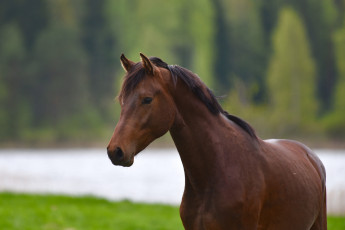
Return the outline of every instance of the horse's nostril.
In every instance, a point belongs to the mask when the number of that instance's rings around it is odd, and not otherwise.
[[[124,155],[122,150],[120,149],[122,148],[117,147],[115,150],[115,157],[117,161],[122,161],[124,159]]]

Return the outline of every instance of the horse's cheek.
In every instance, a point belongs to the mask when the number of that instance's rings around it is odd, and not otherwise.
[[[157,111],[153,113],[152,114],[152,118],[151,116],[150,122],[152,122],[150,125],[152,129],[151,131],[158,137],[165,134],[169,129],[171,125],[171,122],[172,118],[168,108],[164,109],[163,109],[158,112]]]

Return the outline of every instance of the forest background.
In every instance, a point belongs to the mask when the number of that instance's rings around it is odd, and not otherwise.
[[[130,59],[139,62],[139,52],[161,58],[169,64],[177,64],[193,71],[218,95],[223,106],[227,111],[248,121],[262,138],[294,138],[313,143],[345,143],[345,0],[176,0],[115,0],[1,0],[0,5],[0,146],[36,145],[104,145],[110,137],[118,119],[120,107],[115,99],[124,74],[119,61],[122,52]]]

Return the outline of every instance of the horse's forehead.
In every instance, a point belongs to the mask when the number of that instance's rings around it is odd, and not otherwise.
[[[140,69],[136,70],[136,72],[129,72],[125,77],[124,83],[122,87],[119,99],[121,104],[125,104],[123,103],[128,100],[126,99],[135,95],[142,94],[150,94],[150,92],[154,93],[156,90],[161,91],[162,89],[166,84],[166,79],[165,75],[167,75],[168,70],[162,69],[163,68],[156,67],[156,71],[154,75],[147,75]]]
[[[152,93],[158,89],[162,88],[161,87],[159,82],[154,78],[156,76],[145,76],[147,77],[143,78],[133,90],[130,94],[131,95],[142,95]]]
[[[137,86],[131,91],[126,94],[126,96],[122,97],[120,102],[122,106],[123,105],[127,104],[125,105],[135,104],[135,101],[139,99],[137,98],[148,96],[153,96],[155,93],[156,92],[161,89],[158,83],[152,79],[144,79],[143,80],[139,82]],[[151,77],[152,78],[152,76],[147,76],[147,78]]]
[[[161,80],[159,75],[157,74],[153,75],[155,76],[145,76],[142,80],[138,85],[138,88],[144,90],[153,90],[159,88],[161,88]]]

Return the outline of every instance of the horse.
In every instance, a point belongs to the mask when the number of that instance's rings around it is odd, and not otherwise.
[[[279,139],[263,140],[258,137],[253,129],[247,122],[223,110],[213,93],[193,72],[177,65],[169,65],[157,57],[147,57],[140,52],[141,61],[136,63],[128,59],[122,53],[120,60],[126,73],[118,98],[121,108],[120,117],[107,148],[107,154],[113,164],[128,167],[133,164],[135,156],[153,141],[169,131],[182,161],[185,177],[185,187],[179,211],[184,228],[188,230],[268,229],[279,230],[312,230],[327,229],[326,208],[326,175],[324,166],[315,153],[305,145],[296,141]]]

